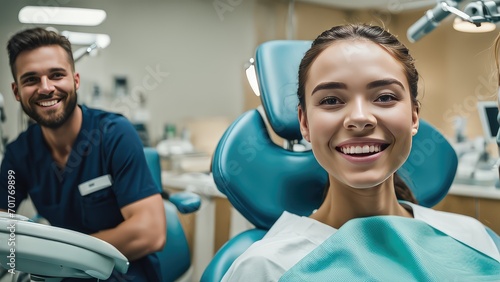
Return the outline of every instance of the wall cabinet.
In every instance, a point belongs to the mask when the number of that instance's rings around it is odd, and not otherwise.
[[[449,194],[438,204],[433,209],[467,215],[475,218],[482,222],[485,225],[489,227],[498,234],[500,234],[500,199],[490,199],[477,197],[465,196]]]

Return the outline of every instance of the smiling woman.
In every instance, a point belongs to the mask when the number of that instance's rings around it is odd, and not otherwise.
[[[413,199],[410,189],[397,176],[396,172],[408,158],[412,144],[412,138],[419,128],[418,74],[409,51],[396,37],[380,27],[360,24],[337,26],[320,34],[300,62],[298,81],[298,115],[302,137],[310,142],[317,161],[328,172],[329,184],[327,193],[319,209],[308,217],[301,217],[285,211],[261,241],[255,243],[235,261],[224,277],[223,281],[328,281],[333,278],[339,281],[439,281],[457,278],[469,281],[500,279],[500,253],[483,225],[475,219],[432,210],[403,199]]]

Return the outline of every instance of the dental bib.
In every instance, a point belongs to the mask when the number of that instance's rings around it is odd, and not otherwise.
[[[409,218],[390,216],[377,216],[353,219],[344,224],[339,230],[290,269],[278,281],[452,281],[500,281],[500,262],[462,243],[434,228],[422,221]]]

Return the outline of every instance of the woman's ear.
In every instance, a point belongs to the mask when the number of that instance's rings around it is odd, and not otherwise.
[[[298,117],[300,125],[300,130],[303,137],[306,141],[310,142],[309,131],[307,117],[306,112],[303,110],[301,105],[299,105],[298,108]]]
[[[412,136],[416,135],[417,131],[418,133],[419,123],[419,106],[414,106],[412,112]]]

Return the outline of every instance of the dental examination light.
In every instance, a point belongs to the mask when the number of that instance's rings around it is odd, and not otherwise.
[[[435,29],[448,15],[453,14],[458,17],[454,26],[456,30],[471,32],[472,27],[478,29],[473,31],[491,31],[492,24],[500,21],[500,13],[498,12],[497,1],[487,0],[475,1],[468,3],[462,11],[458,9],[458,5],[461,1],[448,1],[437,1],[437,5],[432,9],[428,10],[423,17],[416,22],[408,29],[407,34],[409,41],[413,43],[417,41]],[[463,22],[469,29],[462,29],[456,24]]]
[[[18,271],[30,274],[31,281],[60,281],[65,278],[95,278],[103,280],[108,279],[114,269],[121,273],[126,273],[129,266],[128,259],[109,243],[88,235],[74,231],[47,225],[31,222],[28,218],[11,213],[0,212],[0,265],[10,273],[13,274]]]

